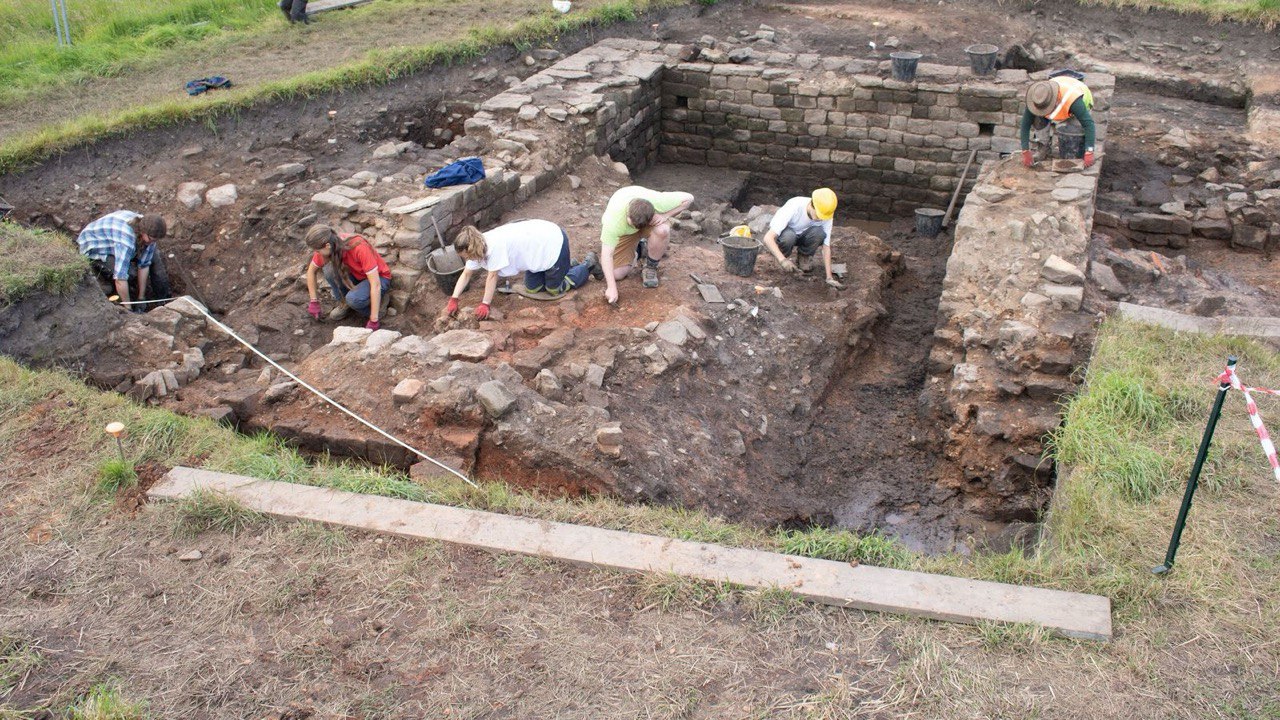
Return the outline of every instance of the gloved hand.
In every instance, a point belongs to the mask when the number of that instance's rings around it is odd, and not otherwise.
[[[321,312],[321,307],[318,300],[310,300],[307,309],[307,313],[315,320],[319,320]]]
[[[1094,152],[1091,150],[1085,152],[1083,160],[1083,167],[1088,168],[1094,164],[1095,158]]]
[[[825,280],[825,284],[835,289],[840,290],[844,289],[845,285],[837,280],[833,278],[829,278]]]
[[[380,329],[380,322],[377,320],[370,320],[365,325],[366,329],[374,330],[375,331]]]
[[[451,296],[446,305],[446,314],[451,317],[457,314],[459,307],[459,299]]]
[[[1031,150],[1022,150],[1022,164],[1028,168],[1032,167],[1033,163],[1033,158]]]
[[[784,270],[790,272],[799,272],[798,266],[788,258],[784,258],[780,263],[780,267]]]
[[[477,320],[483,320],[488,318],[490,314],[490,306],[486,303],[479,303],[474,310],[474,314]]]

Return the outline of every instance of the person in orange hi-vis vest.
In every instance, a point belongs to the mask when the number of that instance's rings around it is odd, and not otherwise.
[[[1024,166],[1031,167],[1034,162],[1030,148],[1030,129],[1039,117],[1053,123],[1062,123],[1073,117],[1079,122],[1084,132],[1084,167],[1089,167],[1093,164],[1096,129],[1091,110],[1094,104],[1092,93],[1084,82],[1068,75],[1060,75],[1032,83],[1027,90],[1025,107],[1021,122],[1019,135]]]

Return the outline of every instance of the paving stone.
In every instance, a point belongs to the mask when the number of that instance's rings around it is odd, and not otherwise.
[[[614,457],[620,457],[622,452],[623,434],[620,422],[613,422],[598,428],[595,435],[598,450],[603,454]]]
[[[364,191],[354,188],[341,185],[330,187],[327,192],[354,200],[364,199],[368,196]]]
[[[1047,283],[1041,287],[1042,293],[1057,307],[1074,312],[1080,309],[1083,298],[1083,288]]]
[[[1093,281],[1106,296],[1112,299],[1121,299],[1128,296],[1127,288],[1117,277],[1113,269],[1109,265],[1094,261],[1090,267],[1090,277]]]
[[[433,346],[426,340],[418,335],[409,335],[401,338],[396,341],[388,348],[387,352],[394,356],[402,355],[429,356],[433,354]]]
[[[1150,213],[1139,213],[1132,216],[1129,220],[1129,228],[1137,232],[1160,234],[1190,235],[1192,230],[1192,223],[1187,219],[1183,217]]]
[[[499,418],[506,414],[516,403],[517,397],[499,380],[492,380],[481,384],[476,390],[476,398],[481,404],[492,418]]]

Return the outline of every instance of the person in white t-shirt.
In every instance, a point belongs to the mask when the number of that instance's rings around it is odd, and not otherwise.
[[[524,284],[529,291],[557,295],[585,284],[589,276],[602,277],[598,256],[592,251],[581,264],[571,264],[569,242],[566,231],[550,221],[534,219],[509,223],[482,233],[474,226],[464,226],[455,242],[460,255],[467,263],[445,308],[450,317],[458,312],[460,297],[477,271],[488,271],[482,302],[473,310],[477,319],[487,319],[499,279],[524,274]]]
[[[839,289],[845,287],[833,276],[830,246],[833,218],[837,203],[836,194],[828,188],[818,188],[809,197],[801,196],[792,198],[782,205],[774,215],[762,242],[784,270],[807,273],[812,271],[814,256],[821,247],[827,285]],[[798,262],[793,262],[788,258],[794,248]]]

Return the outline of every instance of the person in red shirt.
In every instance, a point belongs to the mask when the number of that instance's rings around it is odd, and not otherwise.
[[[340,303],[329,315],[330,320],[342,320],[352,309],[369,317],[365,327],[375,330],[380,327],[380,319],[387,306],[391,281],[389,266],[364,237],[357,234],[338,233],[328,226],[319,224],[311,227],[305,237],[305,242],[314,252],[306,272],[306,278],[309,296],[308,314],[318,321],[320,314],[316,275],[321,273],[329,284],[334,296]]]

